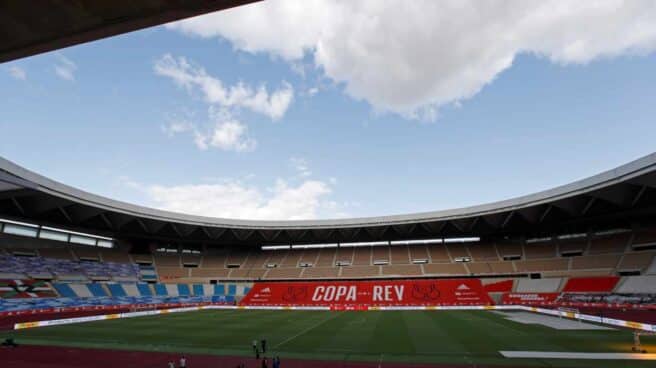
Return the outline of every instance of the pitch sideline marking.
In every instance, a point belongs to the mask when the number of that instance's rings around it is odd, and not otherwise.
[[[320,321],[316,324],[311,326],[292,336],[286,339],[274,346],[273,345],[273,349],[275,349],[300,336],[308,332],[313,329],[318,327],[324,323],[336,318],[337,317],[343,314],[343,312],[339,312],[339,313],[329,317]]]
[[[505,358],[538,358],[561,359],[588,359],[609,360],[613,359],[624,360],[656,360],[656,354],[628,353],[596,353],[574,352],[556,352],[534,351],[499,351]]]

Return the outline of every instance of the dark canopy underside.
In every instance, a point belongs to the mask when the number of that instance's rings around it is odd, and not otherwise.
[[[136,1],[114,0],[9,0],[0,2],[0,62],[4,62],[91,41],[169,22],[254,2],[260,0],[142,0]]]

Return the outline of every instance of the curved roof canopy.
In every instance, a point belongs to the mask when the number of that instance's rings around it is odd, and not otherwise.
[[[117,237],[215,244],[289,244],[414,239],[467,236],[496,236],[534,234],[547,234],[558,232],[586,231],[591,228],[626,226],[653,217],[656,212],[656,152],[619,167],[588,178],[541,192],[502,201],[457,209],[400,215],[330,220],[268,221],[213,218],[169,212],[122,202],[96,195],[59,183],[0,158],[0,216]]]
[[[41,0],[37,1],[0,1],[0,62],[8,61],[128,32],[177,20],[254,2],[260,0],[158,0],[140,1],[82,0],[72,1],[50,0]]]

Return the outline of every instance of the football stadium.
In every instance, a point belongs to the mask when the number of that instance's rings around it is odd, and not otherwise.
[[[267,365],[277,367],[656,367],[656,157],[653,153],[596,175],[528,195],[461,208],[399,215],[299,220],[257,220],[210,217],[156,209],[101,196],[52,179],[0,156],[0,342],[0,364],[4,367],[28,368],[99,367],[259,367]],[[154,1],[138,4],[89,2],[83,8],[48,0],[38,12],[52,17],[27,17],[28,4],[15,2],[0,20],[13,19],[1,41],[0,61],[8,61],[198,15],[243,5],[252,1]]]

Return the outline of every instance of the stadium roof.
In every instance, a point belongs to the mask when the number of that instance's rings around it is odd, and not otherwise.
[[[304,244],[315,243],[423,239],[465,236],[498,236],[524,234],[547,234],[586,231],[593,227],[601,229],[622,226],[627,227],[634,223],[648,220],[656,215],[656,152],[622,166],[582,180],[541,192],[502,201],[457,209],[400,215],[329,220],[277,221],[245,220],[214,218],[169,212],[122,202],[96,195],[62,184],[30,171],[0,157],[0,216],[11,219],[20,220],[123,238],[223,244]]]
[[[177,20],[254,2],[260,0],[160,0],[138,1],[113,1],[81,0],[75,1],[41,0],[37,2],[29,1],[5,1],[0,4],[0,62],[4,62],[124,33]]]

